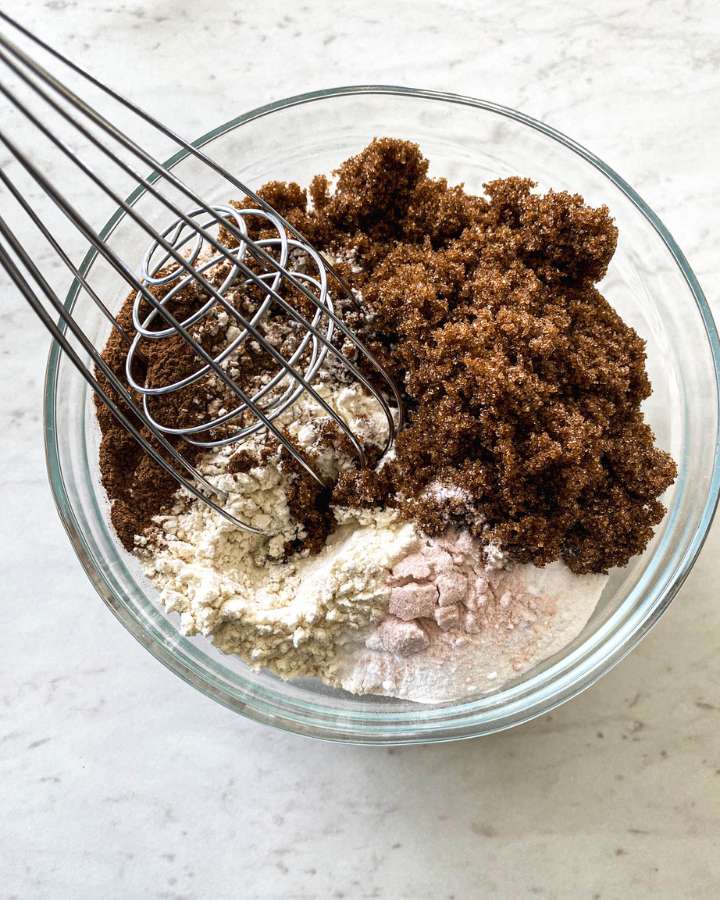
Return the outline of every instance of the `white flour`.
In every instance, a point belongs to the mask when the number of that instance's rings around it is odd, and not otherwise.
[[[208,635],[221,650],[240,654],[251,666],[270,666],[282,676],[322,675],[332,667],[337,640],[379,621],[384,616],[388,602],[387,576],[395,561],[417,540],[413,524],[399,521],[392,511],[364,510],[338,512],[341,524],[320,554],[283,560],[285,544],[303,534],[289,516],[285,476],[273,458],[245,473],[230,474],[226,468],[234,450],[221,448],[205,456],[197,468],[214,484],[228,493],[227,510],[249,524],[275,533],[270,538],[241,531],[214,513],[205,504],[179,493],[172,514],[156,517],[157,535],[138,539],[138,552],[144,563],[145,572],[159,589],[161,602],[168,611],[180,613],[183,633]],[[385,417],[374,410],[374,402],[357,387],[346,387],[333,394],[326,388],[319,389],[347,419],[354,432],[368,442],[382,442]],[[291,421],[283,424],[301,445],[316,451],[318,406],[306,396],[293,407]],[[349,462],[326,452],[320,464],[335,471]],[[251,452],[260,445],[249,441],[242,448]]]

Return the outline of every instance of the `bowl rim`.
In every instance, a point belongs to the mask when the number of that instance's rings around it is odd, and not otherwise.
[[[626,181],[593,153],[556,129],[528,115],[501,104],[452,93],[390,85],[350,85],[298,94],[257,107],[220,125],[190,143],[198,149],[238,127],[279,111],[332,98],[361,95],[389,95],[447,102],[492,112],[530,127],[571,150],[607,177],[632,203],[657,233],[680,270],[702,320],[714,367],[716,420],[712,474],[699,523],[670,581],[662,586],[652,604],[633,615],[623,626],[624,635],[608,653],[598,656],[603,646],[598,638],[583,667],[574,666],[552,682],[554,689],[550,694],[539,686],[518,695],[488,722],[467,716],[473,703],[456,703],[435,712],[454,711],[449,720],[437,715],[419,721],[417,711],[404,725],[400,713],[373,727],[360,713],[358,717],[344,716],[338,721],[318,707],[313,717],[291,710],[255,703],[253,696],[227,692],[217,677],[214,684],[204,673],[155,638],[119,598],[105,572],[100,571],[77,520],[66,491],[60,460],[55,411],[55,400],[61,351],[53,340],[48,357],[43,395],[46,466],[57,511],[81,564],[102,599],[130,633],[164,665],[188,683],[225,706],[252,719],[298,734],[340,742],[384,745],[441,742],[489,734],[521,724],[546,713],[585,690],[623,659],[661,618],[688,575],[704,543],[720,497],[720,341],[711,310],[691,266],[665,225]],[[108,238],[126,215],[119,207],[99,234],[102,239]],[[75,277],[67,293],[64,306],[70,311],[79,293],[80,283]],[[163,165],[170,168],[191,154],[184,147],[172,155]],[[91,247],[79,268],[83,276],[92,264],[98,252]],[[125,201],[132,206],[146,191],[139,185]],[[157,180],[161,173],[155,170],[147,180]],[[371,719],[383,720],[383,714],[372,714]],[[529,703],[525,699],[539,694]]]

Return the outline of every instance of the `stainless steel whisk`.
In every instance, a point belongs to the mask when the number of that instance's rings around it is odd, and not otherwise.
[[[181,149],[183,158],[191,155],[257,205],[246,209],[206,202],[179,177],[38,62],[0,32],[0,62],[31,94],[68,124],[76,134],[168,210],[171,224],[158,230],[50,128],[16,92],[0,81],[0,93],[54,148],[120,208],[149,238],[150,245],[138,268],[120,256],[1,125],[0,142],[40,190],[136,295],[132,310],[133,334],[123,327],[88,280],[86,268],[77,268],[54,232],[8,172],[0,165],[0,183],[79,285],[78,298],[87,295],[127,343],[126,383],[142,398],[137,402],[75,319],[76,304],[64,305],[6,217],[7,201],[0,216],[0,265],[89,385],[144,451],[182,486],[229,521],[246,530],[261,533],[223,508],[224,493],[208,482],[169,439],[178,438],[201,449],[241,441],[258,432],[271,433],[304,470],[321,485],[324,479],[274,421],[307,392],[346,436],[361,464],[366,461],[365,447],[346,422],[312,385],[329,355],[376,399],[387,420],[387,437],[383,453],[390,449],[403,418],[401,394],[390,376],[337,312],[332,295],[358,303],[339,273],[289,222],[215,160],[92,76],[1,11],[0,19],[45,53]],[[213,413],[206,421],[187,426],[159,421],[151,400],[190,387],[211,374],[235,400],[234,407]],[[158,385],[137,377],[135,363],[144,341],[161,341],[178,335],[197,357],[196,371],[168,385]],[[276,372],[250,394],[230,375],[228,366],[248,340],[256,343],[277,364]],[[238,332],[213,356],[190,331],[218,309],[226,313]],[[300,338],[287,359],[260,328],[272,309],[295,323]],[[206,299],[199,308],[180,320],[172,313],[172,300],[189,286],[196,286]],[[251,315],[244,315],[228,298],[228,291],[256,286],[258,299]],[[118,154],[119,147],[153,171],[146,179]],[[188,212],[160,191],[162,181],[193,205]],[[360,356],[374,369],[387,390],[379,390],[361,370]],[[249,234],[253,221],[272,236],[254,240]],[[94,373],[100,373],[122,402],[114,402]],[[301,295],[309,302],[312,315],[304,314],[293,299]],[[232,247],[221,240],[220,229],[233,236]],[[141,433],[141,424],[149,430],[156,446]],[[159,300],[151,289],[160,286],[165,291]],[[223,280],[218,284],[212,279],[216,266]]]

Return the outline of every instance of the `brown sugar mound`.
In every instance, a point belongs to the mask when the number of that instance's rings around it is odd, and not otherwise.
[[[459,487],[472,499],[470,516],[464,503],[458,523],[497,543],[519,561],[543,564],[561,557],[576,573],[604,571],[643,550],[665,511],[657,498],[675,478],[675,463],[655,446],[652,432],[642,419],[640,404],[650,393],[643,340],[625,323],[593,285],[604,275],[615,248],[618,233],[606,208],[591,209],[576,195],[552,192],[538,197],[528,179],[510,178],[485,185],[488,200],[468,197],[427,178],[417,147],[411,164],[412,144],[377,142],[341,169],[337,188],[362,195],[368,180],[355,173],[376,169],[380,143],[386,181],[399,169],[400,194],[405,206],[396,206],[385,252],[365,255],[360,285],[371,325],[363,335],[406,390],[410,423],[398,438],[393,485],[403,509],[431,534],[448,527],[447,499],[426,490],[434,481]],[[344,474],[332,500],[359,504],[370,495],[367,473]],[[442,235],[438,225],[443,202],[453,207],[450,236]],[[360,256],[376,225],[353,237]],[[415,187],[408,184],[408,171],[416,176]],[[348,206],[331,199],[332,210]]]
[[[516,560],[540,565],[562,558],[575,573],[600,572],[624,563],[646,546],[665,511],[658,498],[676,477],[675,463],[655,443],[639,407],[651,390],[645,369],[645,342],[622,320],[595,286],[605,273],[616,246],[617,231],[606,207],[588,208],[580,196],[551,191],[540,197],[529,178],[508,178],[488,183],[482,198],[428,176],[428,164],[415,144],[383,137],[338,167],[334,193],[325,176],[316,176],[307,192],[294,183],[270,182],[259,193],[320,249],[337,260],[340,271],[362,297],[363,315],[345,310],[348,321],[402,387],[407,407],[407,425],[397,440],[396,459],[381,468],[347,469],[327,494],[303,483],[304,473],[292,470],[292,508],[308,533],[307,548],[319,549],[332,525],[332,505],[395,505],[432,535],[452,526],[468,528],[484,540],[497,542]],[[155,465],[142,459],[107,417],[103,417],[104,479],[110,497],[126,504],[131,493],[142,501],[125,528],[139,531],[168,499],[163,488],[154,502],[143,490]],[[110,343],[105,354],[119,370],[117,346]],[[253,206],[246,197],[237,206]]]

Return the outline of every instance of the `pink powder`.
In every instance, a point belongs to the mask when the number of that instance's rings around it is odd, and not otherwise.
[[[497,546],[484,547],[466,532],[455,532],[437,540],[425,539],[421,546],[395,565],[390,578],[389,614],[369,636],[364,647],[350,647],[339,657],[338,678],[344,688],[357,693],[377,693],[424,702],[442,702],[492,690],[561,649],[583,629],[608,578],[596,575],[576,576],[561,562],[542,567],[508,563]]]
[[[412,582],[404,585],[392,587],[389,605],[389,613],[405,621],[426,617],[432,617],[438,600],[438,589],[436,585],[430,582],[422,583]]]
[[[388,652],[400,656],[408,656],[426,649],[429,645],[430,641],[424,629],[417,623],[403,621],[388,615],[381,623],[377,630],[377,636],[383,649]]]
[[[407,622],[415,620],[420,627],[425,619],[433,619],[442,631],[458,630],[465,633],[475,633],[492,628],[512,629],[521,624],[536,621],[538,607],[543,606],[545,614],[551,613],[548,598],[534,598],[513,581],[505,567],[504,558],[495,547],[489,553],[466,532],[454,532],[437,541],[428,538],[419,549],[398,562],[390,575],[391,593],[389,607],[390,619],[397,618]]]

